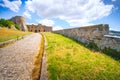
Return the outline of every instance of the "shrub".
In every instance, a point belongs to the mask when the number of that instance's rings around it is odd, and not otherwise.
[[[6,27],[10,28],[11,25],[15,25],[14,24],[12,21],[3,19],[0,19],[0,26],[2,27]]]
[[[17,24],[15,24],[15,28],[19,30],[20,30],[20,26]]]
[[[95,51],[100,51],[100,49],[97,45],[97,44],[93,42],[88,42],[90,43],[86,46],[89,48]]]
[[[104,53],[116,59],[120,59],[120,52],[116,51],[118,50],[112,49],[110,47],[106,48],[106,46],[103,50]]]

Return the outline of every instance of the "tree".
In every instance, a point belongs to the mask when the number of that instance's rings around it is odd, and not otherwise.
[[[13,21],[2,19],[0,19],[0,26],[3,27],[8,27],[9,28],[13,25],[15,24],[12,22]]]

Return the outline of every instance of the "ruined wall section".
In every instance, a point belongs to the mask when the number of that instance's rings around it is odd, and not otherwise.
[[[55,31],[53,32],[61,34],[74,39],[84,43],[87,44],[90,42],[95,42],[98,46],[98,47],[102,49],[106,47],[111,47],[109,48],[118,49],[116,50],[120,51],[120,38],[115,37],[117,38],[115,38],[106,36],[104,36],[109,34],[109,26],[106,24],[100,24],[98,25],[88,26],[76,28],[67,29]]]

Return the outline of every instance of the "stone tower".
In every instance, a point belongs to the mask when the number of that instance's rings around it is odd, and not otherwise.
[[[12,17],[10,20],[19,25],[21,30],[24,31],[28,31],[26,24],[25,18],[21,16],[14,16],[16,17]]]

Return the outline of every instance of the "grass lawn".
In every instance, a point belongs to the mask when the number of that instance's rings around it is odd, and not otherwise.
[[[99,52],[94,52],[86,48],[80,44],[79,44],[73,40],[72,40],[61,35],[52,33],[46,33],[42,33],[46,36],[47,41],[46,54],[48,60],[47,65],[48,63],[48,80],[120,80],[120,61],[118,61],[114,59],[111,57]]]
[[[26,35],[31,34],[30,32],[26,32],[15,30],[4,28],[0,28],[0,42],[3,42],[11,39],[18,38],[18,37]]]

